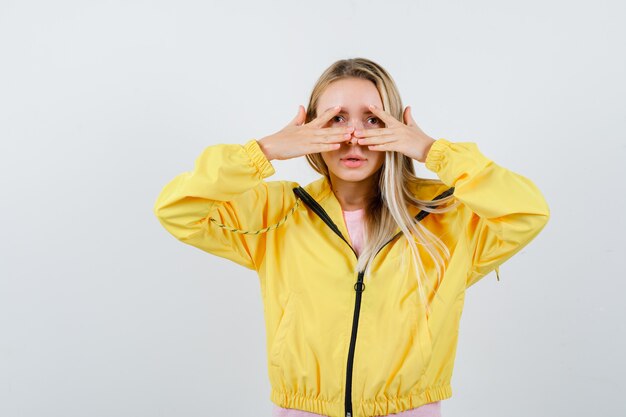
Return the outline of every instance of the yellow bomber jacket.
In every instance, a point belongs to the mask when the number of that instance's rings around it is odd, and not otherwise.
[[[264,306],[268,374],[271,387],[270,400],[281,407],[293,408],[333,417],[364,417],[397,413],[452,396],[451,382],[459,327],[466,289],[518,252],[542,230],[549,218],[549,208],[541,192],[531,180],[500,166],[481,153],[474,142],[454,142],[441,138],[433,143],[424,164],[441,179],[423,179],[414,192],[421,199],[432,200],[452,192],[461,203],[452,212],[440,213],[414,212],[416,220],[440,237],[452,253],[442,280],[437,284],[434,264],[425,252],[421,257],[430,278],[427,286],[431,309],[428,315],[419,298],[413,262],[400,269],[401,251],[410,250],[401,231],[375,255],[369,279],[365,283],[361,272],[355,272],[357,257],[352,246],[340,205],[324,176],[303,187],[293,181],[264,181],[276,171],[254,138],[243,144],[219,144],[206,147],[197,158],[193,171],[181,173],[162,188],[153,210],[162,226],[178,240],[257,272]]]

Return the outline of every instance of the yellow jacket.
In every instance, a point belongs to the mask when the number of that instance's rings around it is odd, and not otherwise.
[[[387,243],[374,258],[370,280],[364,284],[362,273],[355,273],[356,258],[338,201],[324,176],[304,187],[292,181],[263,181],[276,172],[254,138],[243,144],[219,144],[206,147],[196,160],[194,170],[178,175],[161,190],[153,209],[163,227],[178,240],[258,272],[264,308],[268,373],[271,386],[270,400],[281,407],[294,408],[333,417],[363,417],[396,413],[452,396],[451,382],[459,325],[466,289],[522,249],[545,227],[550,213],[544,197],[532,181],[495,163],[481,153],[473,142],[434,141],[424,165],[442,180],[425,179],[414,191],[419,198],[431,200],[452,191],[461,204],[450,213],[413,213],[428,229],[439,236],[452,253],[441,282],[437,285],[434,263],[424,263],[429,276],[431,310],[428,316],[419,298],[414,266],[409,262],[404,270],[399,267],[402,250],[410,250],[401,233]]]

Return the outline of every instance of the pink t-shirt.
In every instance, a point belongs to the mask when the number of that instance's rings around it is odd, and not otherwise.
[[[347,211],[343,210],[343,214],[349,234],[352,246],[358,254],[360,254],[363,246],[364,238],[364,216],[365,210],[363,207],[362,209],[351,211]]]
[[[363,246],[364,238],[364,218],[365,208],[357,210],[351,211],[343,211],[343,215],[347,226],[351,243],[357,254],[360,254]],[[416,408],[393,414],[389,414],[389,416],[404,417],[441,417],[441,401],[437,401],[428,403]],[[322,415],[305,411],[295,409],[283,408],[273,404],[273,408],[272,417],[318,417]]]

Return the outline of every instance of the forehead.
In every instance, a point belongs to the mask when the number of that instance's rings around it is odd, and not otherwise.
[[[328,85],[318,100],[318,114],[331,107],[338,106],[342,107],[341,111],[351,113],[371,113],[367,106],[373,104],[382,107],[382,101],[379,93],[375,86],[371,81],[362,79],[350,78],[335,81]]]

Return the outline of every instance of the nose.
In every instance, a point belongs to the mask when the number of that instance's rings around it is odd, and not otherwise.
[[[357,140],[353,135],[354,135],[354,131],[359,130],[363,130],[364,127],[362,122],[358,121],[347,124],[349,128],[350,127],[354,127],[354,129],[353,134],[346,142],[346,144],[350,145],[354,144],[358,144]]]

